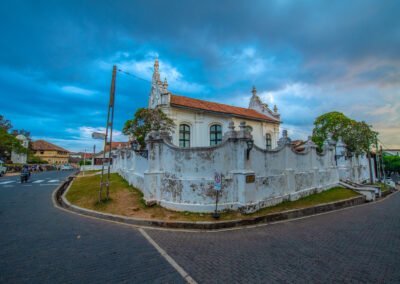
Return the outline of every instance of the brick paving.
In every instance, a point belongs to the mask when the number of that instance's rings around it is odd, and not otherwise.
[[[206,232],[200,233],[147,230],[148,234],[196,280],[200,283],[323,283],[341,282],[362,283],[368,282],[383,283],[400,283],[400,192],[381,202],[352,208],[309,218],[248,229],[219,232]]]
[[[139,283],[186,283],[175,270],[137,230],[125,226],[83,217],[54,208],[51,201],[51,194],[55,187],[31,183],[32,186],[18,186],[0,185],[0,283]],[[47,172],[33,175],[31,179],[57,179],[62,180],[72,172]]]
[[[200,283],[323,283],[340,282],[363,283],[367,282],[390,283],[400,282],[400,192],[382,202],[357,207],[305,219],[253,228],[220,232],[183,232],[146,229],[147,233],[193,278]],[[0,185],[0,283],[41,283],[45,282],[70,283],[185,283],[180,276],[143,237],[137,229],[68,213],[53,207],[50,196],[55,187],[33,184],[27,187],[7,184]],[[70,172],[50,172],[39,174],[34,178],[48,180],[65,178]]]

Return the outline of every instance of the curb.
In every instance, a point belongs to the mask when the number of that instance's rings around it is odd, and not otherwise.
[[[57,205],[73,212],[110,221],[118,222],[136,226],[153,227],[175,229],[215,230],[239,227],[244,226],[254,225],[262,223],[269,223],[299,218],[314,215],[367,203],[365,196],[360,196],[335,202],[327,203],[307,208],[297,209],[276,213],[272,213],[262,216],[255,217],[248,219],[214,222],[198,222],[176,221],[172,221],[154,220],[134,218],[95,211],[72,205],[65,197],[75,176],[71,175],[56,189],[53,197]],[[394,192],[396,190],[387,190],[386,196]]]

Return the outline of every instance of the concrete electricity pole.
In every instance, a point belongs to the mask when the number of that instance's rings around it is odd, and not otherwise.
[[[107,121],[106,128],[106,132],[104,140],[105,141],[104,146],[103,157],[102,162],[101,181],[99,193],[99,202],[102,202],[102,190],[103,186],[106,186],[106,200],[110,199],[109,198],[109,190],[110,176],[111,160],[112,138],[113,123],[114,107],[115,86],[116,74],[116,67],[114,64],[113,69],[112,78],[109,103]],[[106,157],[106,153],[107,145],[109,145],[108,152],[109,152],[108,157],[108,161],[107,182],[103,183],[104,166],[104,162]],[[108,140],[108,133],[110,136],[109,143]],[[110,130],[110,134],[109,133]]]

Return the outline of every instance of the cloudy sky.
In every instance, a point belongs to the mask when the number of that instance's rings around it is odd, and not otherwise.
[[[380,138],[386,147],[400,147],[400,1],[379,0],[375,1],[292,1],[286,0],[266,1],[31,1],[5,0],[0,2],[0,113],[10,120],[15,128],[30,130],[34,139],[44,139],[73,151],[82,151],[91,148],[95,142],[90,137],[91,132],[103,130],[105,126],[112,69],[113,64],[146,80],[151,80],[154,59],[159,56],[161,77],[167,77],[170,91],[176,94],[247,107],[250,99],[252,86],[255,84],[262,99],[271,106],[277,104],[283,123],[281,129],[287,129],[292,138],[305,138],[312,132],[314,118],[326,112],[337,110],[356,120],[364,120],[380,133]],[[137,108],[146,106],[150,87],[148,82],[118,72],[117,77],[115,116],[115,141],[127,140],[120,132],[125,121],[132,118]]]

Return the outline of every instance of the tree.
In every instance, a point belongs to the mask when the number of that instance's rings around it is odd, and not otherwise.
[[[13,150],[18,153],[29,152],[29,150],[28,150],[22,146],[22,144],[20,140],[15,138],[16,137],[8,132],[13,128],[10,121],[5,119],[1,114],[0,116],[0,158],[4,159],[9,159],[10,156],[12,151]]]
[[[146,135],[151,131],[157,131],[161,129],[161,125],[167,131],[172,131],[175,124],[172,119],[168,118],[166,114],[162,110],[158,108],[153,109],[151,108],[141,108],[136,111],[134,119],[126,121],[124,127],[122,131],[125,135],[129,135],[134,137],[137,141],[140,146],[140,149],[145,149],[146,145],[145,140]]]
[[[30,139],[30,132],[23,129],[22,130],[18,130],[14,129],[15,130],[12,130],[11,134],[16,137],[16,136],[21,135],[23,135],[29,139]]]
[[[332,139],[337,141],[339,136],[341,136],[346,146],[349,153],[355,153],[357,156],[363,152],[368,152],[371,144],[373,144],[378,134],[377,132],[371,130],[370,126],[363,121],[362,122],[358,122],[349,118],[342,113],[335,111],[327,113],[316,118],[314,122],[313,136],[312,139],[318,146],[319,151],[321,151],[323,143],[328,137],[328,133],[332,133]]]
[[[385,170],[385,172],[389,173],[394,172],[400,173],[400,156],[393,156],[383,155],[383,159]]]
[[[7,120],[5,120],[3,115],[0,115],[0,128],[4,128],[7,132],[12,128],[11,121]]]

